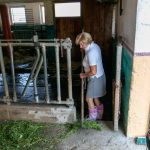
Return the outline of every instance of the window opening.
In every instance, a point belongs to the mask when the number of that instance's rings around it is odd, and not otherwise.
[[[11,19],[13,24],[16,23],[26,23],[26,19],[25,8],[23,7],[12,7],[10,8],[11,12]]]
[[[80,2],[74,2],[70,3],[55,3],[54,5],[55,13],[55,17],[80,17],[81,15],[81,7],[80,9],[81,5],[80,7]]]
[[[42,4],[41,6],[41,20],[42,24],[45,24],[45,8]]]

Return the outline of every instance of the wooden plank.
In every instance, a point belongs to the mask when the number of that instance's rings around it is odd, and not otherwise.
[[[78,33],[79,34],[81,31],[81,18],[73,18],[67,17],[69,18],[57,18],[55,19],[56,25],[56,38],[61,38],[59,39],[69,37],[72,41],[72,59],[75,60],[77,59],[80,60],[80,55],[79,57],[80,52],[78,47],[75,44],[75,39]],[[64,52],[65,54],[65,51]]]
[[[120,80],[121,70],[121,66],[122,50],[122,46],[123,45],[119,44],[117,46],[117,52],[116,67],[116,72],[115,87],[115,101],[114,105],[115,103],[114,108],[114,130],[117,131],[118,131],[119,116],[120,112],[120,93],[121,87]]]

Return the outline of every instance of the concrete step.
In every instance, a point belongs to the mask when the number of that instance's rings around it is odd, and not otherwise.
[[[75,121],[76,121],[76,108],[73,106],[68,107],[70,106],[50,105],[39,105],[15,104],[8,105],[6,104],[0,104],[0,120],[29,120],[37,122],[41,122],[58,123],[71,123]]]

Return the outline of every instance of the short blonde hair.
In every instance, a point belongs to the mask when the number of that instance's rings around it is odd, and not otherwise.
[[[84,42],[82,43],[89,45],[87,44],[91,44],[92,40],[92,38],[90,34],[91,33],[83,32],[79,34],[78,34],[75,41],[76,45],[79,45],[81,41],[82,42]]]

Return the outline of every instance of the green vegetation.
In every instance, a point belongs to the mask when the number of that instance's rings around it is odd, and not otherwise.
[[[57,145],[70,135],[74,133],[79,129],[81,129],[81,124],[80,122],[76,122],[73,124],[63,124],[65,125],[59,124],[46,124],[46,125],[39,123],[35,123],[27,121],[6,121],[0,123],[0,149],[3,150],[40,150],[44,148],[44,150],[55,150]],[[90,121],[86,121],[82,123],[82,128],[89,129],[89,128],[99,130],[101,130],[101,127],[99,123]]]
[[[101,130],[101,125],[98,123],[94,121],[84,121],[82,125],[82,127],[86,129],[90,129],[91,128],[92,129]]]
[[[31,147],[33,145],[40,142],[44,142],[45,140],[40,133],[40,132],[45,126],[40,124],[28,122],[26,121],[5,121],[0,123],[0,149],[3,150],[19,150]]]

